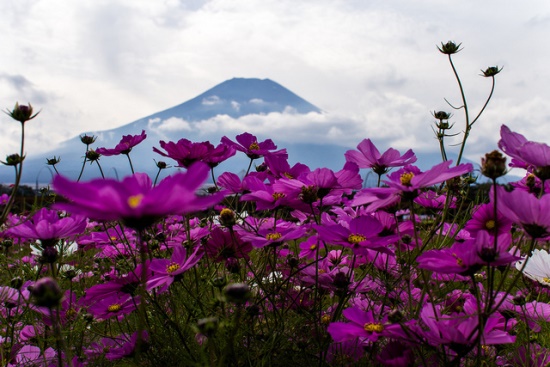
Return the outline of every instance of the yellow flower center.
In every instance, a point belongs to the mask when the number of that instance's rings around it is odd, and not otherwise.
[[[486,229],[491,230],[495,228],[495,221],[491,219],[489,220],[487,220],[485,224]]]
[[[400,177],[400,181],[402,185],[407,186],[411,186],[411,181],[414,176],[415,175],[411,172],[407,172],[409,173],[403,173]]]
[[[180,268],[180,265],[176,263],[172,262],[166,268],[166,272],[170,274],[176,271]]]
[[[120,304],[116,303],[114,304],[113,304],[108,307],[108,311],[111,312],[117,312],[121,310],[122,306]]]
[[[289,179],[294,179],[294,177],[290,174],[286,172],[282,175],[285,177]]]
[[[314,244],[310,246],[310,250],[314,250],[317,249],[317,245],[315,244]]]
[[[129,197],[127,201],[130,208],[134,209],[139,206],[141,202],[143,199],[143,194],[139,194],[137,195],[133,195]]]
[[[278,192],[274,192],[272,195],[272,196],[274,200],[278,200],[284,198],[286,195],[283,193]]]
[[[383,325],[380,323],[370,323],[370,322],[364,324],[364,330],[368,332],[375,332],[379,333],[383,331],[384,329]]]
[[[266,236],[266,239],[273,241],[275,241],[281,238],[283,236],[280,233],[276,232],[272,233],[268,233]]]
[[[350,234],[348,238],[348,242],[355,245],[356,244],[358,244],[366,240],[366,237],[362,235],[358,234]]]
[[[250,150],[259,150],[260,148],[257,142],[252,142],[254,143],[250,144],[249,149]]]
[[[550,285],[550,278],[546,277],[545,276],[542,280],[544,281],[542,282],[549,283]]]
[[[331,316],[328,314],[326,314],[321,317],[321,322],[324,324],[329,324],[331,320]]]
[[[234,212],[231,209],[225,208],[220,211],[220,216],[232,216]]]

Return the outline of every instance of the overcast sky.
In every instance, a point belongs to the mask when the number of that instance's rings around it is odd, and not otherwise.
[[[3,52],[0,67],[0,107],[10,109],[15,102],[30,103],[42,113],[27,126],[28,154],[51,149],[53,145],[86,131],[114,128],[186,101],[225,80],[235,77],[271,78],[325,111],[323,122],[337,132],[329,138],[352,147],[368,136],[384,148],[438,149],[433,136],[431,110],[451,110],[443,98],[460,105],[458,90],[446,57],[438,52],[436,46],[449,40],[462,43],[464,49],[453,58],[464,84],[473,115],[480,108],[490,89],[490,79],[480,77],[480,70],[492,66],[505,67],[497,79],[494,97],[487,111],[472,131],[468,155],[473,158],[496,147],[499,127],[504,123],[534,140],[550,142],[550,50],[547,39],[550,32],[550,1],[390,0],[106,0],[20,0],[0,2],[0,48]],[[1,116],[0,159],[18,150],[19,126],[6,115]],[[464,123],[462,111],[455,111],[451,121],[456,123],[454,132],[461,132]]]

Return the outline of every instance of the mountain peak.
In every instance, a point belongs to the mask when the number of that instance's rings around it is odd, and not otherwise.
[[[263,114],[273,112],[283,112],[290,109],[298,113],[321,112],[319,108],[308,102],[281,85],[269,79],[249,78],[232,78],[221,83],[192,99],[167,111],[173,113],[183,110],[187,111],[187,121],[198,121],[208,119],[220,114],[225,114],[235,118],[250,114]]]

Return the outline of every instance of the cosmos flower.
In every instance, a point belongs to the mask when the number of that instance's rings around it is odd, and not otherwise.
[[[75,236],[84,232],[88,223],[84,216],[76,215],[69,217],[60,218],[58,211],[45,208],[41,208],[30,218],[4,232],[14,237],[30,240],[40,240],[44,242],[54,242],[58,240]]]
[[[388,179],[383,182],[389,187],[375,188],[369,188],[359,191],[352,202],[352,206],[370,204],[367,211],[375,211],[380,208],[391,206],[400,202],[402,197],[409,199],[414,199],[420,194],[419,190],[467,173],[473,171],[473,166],[469,163],[451,167],[452,161],[447,161],[439,164],[424,172],[415,166],[408,165],[401,169],[388,175]]]
[[[376,174],[381,175],[387,173],[390,168],[404,166],[416,162],[417,158],[412,150],[410,148],[405,154],[401,155],[397,150],[390,148],[381,155],[379,151],[371,141],[370,139],[365,139],[358,144],[357,149],[360,151],[349,150],[345,153],[346,161],[356,163],[361,168],[371,168]]]
[[[235,155],[236,151],[233,147],[225,144],[220,144],[216,147],[207,141],[203,142],[192,142],[187,139],[181,139],[176,142],[170,142],[160,141],[161,148],[165,150],[164,152],[154,146],[153,151],[163,156],[173,159],[177,162],[179,167],[187,168],[198,160],[208,164],[210,168],[216,167],[218,164]]]
[[[87,311],[95,317],[95,318],[103,320],[109,319],[115,317],[119,320],[121,320],[128,314],[136,310],[136,305],[139,304],[139,296],[133,297],[129,295],[121,294],[112,294],[112,295],[99,299],[94,303],[87,307]]]
[[[64,196],[70,202],[54,204],[56,208],[88,216],[92,219],[105,221],[120,220],[127,226],[136,229],[143,229],[166,215],[188,213],[205,209],[219,202],[223,197],[223,193],[218,193],[208,196],[198,196],[197,192],[208,176],[209,168],[206,164],[198,162],[189,167],[187,172],[166,177],[158,185],[153,187],[152,180],[145,174],[139,173],[129,176],[120,181],[109,179],[98,179],[87,182],[73,182],[59,175],[55,176],[52,185],[57,194]]]
[[[275,152],[274,152],[277,148],[277,147],[270,138],[262,142],[258,142],[257,137],[247,132],[244,133],[237,136],[236,137],[237,142],[235,142],[226,137],[227,136],[222,137],[221,142],[227,145],[232,147],[238,151],[245,153],[250,159],[257,159],[263,156],[271,154],[280,154],[287,156],[285,149]]]
[[[133,147],[134,147],[146,139],[147,135],[143,129],[140,135],[124,135],[118,144],[112,149],[108,149],[103,147],[95,150],[98,154],[105,156],[111,156],[123,154],[129,154]]]
[[[375,342],[381,337],[393,337],[402,335],[403,332],[400,324],[392,324],[387,321],[387,316],[380,319],[376,319],[373,314],[372,310],[364,311],[357,306],[354,306],[343,310],[342,315],[351,322],[334,322],[329,325],[327,330],[335,342],[339,342],[361,337],[361,341],[368,341]]]
[[[516,262],[515,266],[520,272],[523,268],[523,274],[529,278],[537,282],[550,287],[550,254],[545,250],[536,249],[532,251],[531,256],[523,260]]]
[[[149,290],[160,287],[161,288],[157,291],[161,293],[167,290],[170,285],[174,282],[175,278],[194,266],[202,257],[204,254],[204,247],[198,246],[190,256],[187,256],[187,252],[184,246],[179,246],[174,248],[170,259],[153,259],[150,264],[149,269],[153,272],[153,276],[147,281],[147,289]]]
[[[527,234],[536,239],[549,236],[550,234],[550,195],[544,195],[538,199],[532,194],[522,190],[515,190],[508,192],[502,187],[497,187],[497,193],[498,211],[505,217],[517,224],[521,225]]]

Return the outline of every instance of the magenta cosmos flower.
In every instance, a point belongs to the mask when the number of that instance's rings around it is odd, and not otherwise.
[[[401,155],[397,150],[390,148],[381,155],[379,151],[371,141],[370,139],[364,139],[357,146],[358,151],[353,150],[349,150],[345,153],[346,161],[356,163],[361,168],[371,168],[376,174],[381,175],[387,173],[390,168],[404,166],[416,162],[417,158],[412,150],[410,148],[405,154]]]
[[[329,325],[327,330],[335,342],[341,342],[352,339],[359,338],[363,341],[368,341],[375,342],[381,337],[404,337],[404,333],[400,324],[392,324],[388,322],[387,317],[380,319],[375,318],[372,311],[364,311],[355,306],[346,309],[342,312],[343,316],[350,321],[349,323],[343,322],[334,322]]]
[[[458,176],[471,172],[474,167],[470,164],[461,164],[451,168],[452,161],[447,161],[439,164],[424,172],[420,171],[418,167],[409,165],[393,173],[388,175],[388,179],[383,182],[389,187],[364,189],[357,193],[351,205],[355,206],[369,204],[368,211],[373,211],[396,204],[404,197],[411,200],[417,197],[420,189],[429,187]]]
[[[520,190],[515,190],[508,192],[499,186],[497,193],[498,210],[503,216],[516,223],[522,226],[526,233],[535,239],[550,236],[550,195],[545,195],[540,198],[535,197],[533,194]]]
[[[140,135],[124,135],[118,144],[113,149],[101,148],[96,149],[96,152],[104,156],[110,156],[124,154],[130,154],[131,149],[146,139],[147,135],[143,129]]]
[[[53,243],[60,239],[68,238],[76,235],[81,234],[85,231],[87,225],[87,221],[85,217],[77,215],[69,217],[60,218],[57,211],[44,208],[40,208],[33,216],[14,227],[8,229],[5,233],[15,237],[30,240],[41,240],[42,242]]]
[[[153,273],[153,276],[147,282],[147,289],[149,290],[160,287],[159,292],[163,292],[167,290],[170,285],[174,282],[175,278],[179,276],[192,267],[201,259],[204,254],[204,249],[199,245],[189,257],[185,248],[186,247],[180,246],[174,248],[172,255],[170,259],[155,259],[151,261],[149,268]]]
[[[236,136],[237,143],[233,141],[226,137],[222,137],[221,142],[227,145],[232,147],[238,151],[244,152],[250,159],[257,159],[263,156],[270,154],[278,153],[286,155],[286,150],[282,150],[277,152],[273,152],[277,147],[270,138],[262,142],[258,142],[257,137],[247,132]]]
[[[197,191],[208,177],[209,168],[205,163],[197,162],[184,173],[178,173],[162,180],[158,185],[153,187],[151,179],[146,174],[138,173],[127,177],[120,181],[109,179],[98,179],[83,183],[71,181],[59,175],[54,178],[52,185],[55,191],[69,200],[69,202],[55,204],[56,208],[79,214],[83,214],[95,220],[121,220],[126,226],[136,229],[143,229],[166,215],[188,213],[202,210],[215,204],[223,198],[223,193],[218,193],[208,196],[198,196]]]
[[[177,162],[179,167],[183,167],[187,168],[195,162],[200,161],[207,163],[212,168],[234,155],[236,152],[234,148],[225,144],[219,144],[216,148],[209,142],[192,142],[186,139],[180,139],[177,143],[160,141],[161,148],[165,150],[165,153],[154,146],[153,151],[163,156],[173,159]]]

